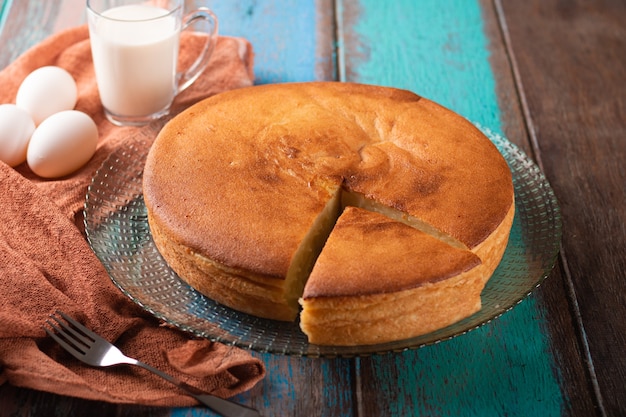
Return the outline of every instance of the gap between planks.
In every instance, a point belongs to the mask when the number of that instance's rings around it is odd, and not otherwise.
[[[344,9],[343,0],[332,0],[334,31],[334,41],[332,46],[333,50],[335,71],[334,72],[334,77],[337,81],[346,82],[345,59],[345,49],[343,44],[344,36],[344,27],[342,18]],[[353,417],[365,416],[364,407],[361,371],[360,361],[360,357],[356,357],[351,360],[350,365],[352,374],[350,379],[352,385]]]
[[[502,6],[502,0],[493,0],[494,7],[511,72],[513,76],[516,92],[522,112],[531,147],[533,153],[532,158],[536,161],[542,172],[545,172],[542,161],[540,148],[535,126],[531,116],[514,50],[512,44],[504,10]],[[596,406],[601,416],[607,416],[602,393],[600,389],[595,368],[591,354],[586,331],[584,325],[571,273],[562,244],[559,253],[559,262],[565,277],[565,291],[574,320],[578,337],[578,341],[585,358],[587,372],[593,389]]]

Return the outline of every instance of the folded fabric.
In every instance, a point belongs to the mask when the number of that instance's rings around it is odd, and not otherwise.
[[[49,315],[58,309],[68,313],[120,347],[127,355],[135,357],[201,389],[223,397],[228,397],[249,389],[265,376],[263,363],[243,350],[195,337],[163,324],[128,299],[113,285],[106,271],[85,240],[81,227],[85,193],[94,173],[110,153],[127,146],[134,136],[152,134],[154,127],[117,127],[105,120],[93,71],[87,28],[82,26],[61,32],[30,49],[0,73],[0,103],[14,103],[19,84],[33,70],[46,65],[56,65],[66,69],[76,80],[79,93],[76,109],[89,114],[97,124],[100,136],[97,151],[88,164],[73,174],[57,180],[40,179],[24,164],[13,169],[0,161],[0,382],[54,393],[110,402],[170,406],[185,406],[197,403],[168,383],[139,368],[119,367],[106,370],[88,367],[66,353],[44,333],[42,326]],[[173,108],[173,114],[201,99],[223,91],[253,85],[253,55],[251,45],[242,38],[220,37],[207,69],[195,83],[176,98]],[[180,66],[184,67],[194,60],[204,41],[203,35],[185,33],[181,39]]]

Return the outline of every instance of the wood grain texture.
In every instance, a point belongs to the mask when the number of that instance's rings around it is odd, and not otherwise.
[[[586,367],[585,352],[579,341],[578,327],[568,302],[567,279],[561,267],[557,264],[551,275],[533,295],[545,311],[545,331],[549,336],[549,349],[555,363],[554,371],[558,376],[563,397],[570,400],[563,403],[562,416],[592,416],[597,414],[593,392],[592,381]],[[522,100],[519,90],[523,88],[518,82],[518,76],[507,30],[506,17],[500,7],[491,0],[481,0],[481,6],[485,32],[489,40],[490,61],[496,81],[496,89],[501,116],[503,132],[507,138],[518,146],[535,160],[536,156],[528,134]]]
[[[322,23],[326,29],[332,21],[317,20],[317,5],[314,0],[304,1],[293,0],[281,1],[267,1],[245,0],[234,2],[208,0],[198,2],[209,6],[217,15],[220,21],[220,33],[224,35],[245,37],[252,42],[255,53],[255,84],[263,84],[275,82],[308,81],[327,77],[323,72],[328,70],[328,63],[332,61],[331,52],[318,41],[319,31],[317,25]],[[319,6],[323,7],[329,1],[319,1]],[[332,15],[325,18],[330,19]]]
[[[563,263],[574,313],[580,316],[580,329],[583,348],[588,348],[590,372],[596,379],[599,409],[602,414],[616,416],[626,414],[626,321],[626,293],[624,289],[626,262],[626,171],[623,166],[626,155],[626,59],[626,29],[623,23],[626,18],[626,4],[620,0],[598,2],[581,0],[564,3],[557,1],[501,2],[525,98],[532,137],[539,157],[561,203],[564,218]]]
[[[149,407],[134,405],[123,406],[102,402],[84,400],[26,389],[22,389],[5,384],[0,386],[0,417],[53,417],[84,416],[103,417],[107,416],[126,417],[165,417],[170,415],[169,410],[161,407]]]
[[[467,117],[504,134],[541,164],[557,193],[565,217],[562,262],[538,291],[509,313],[485,327],[458,338],[416,351],[358,359],[306,359],[254,353],[267,365],[268,377],[253,389],[235,398],[273,416],[404,416],[413,415],[514,416],[620,416],[626,414],[625,296],[624,286],[626,254],[626,171],[622,166],[626,151],[626,60],[625,5],[623,1],[493,0],[406,1],[388,2],[336,0],[283,1],[261,0],[230,2],[207,0],[220,18],[221,34],[247,37],[255,47],[257,83],[339,79],[405,87],[447,105]],[[4,0],[0,5],[0,69],[54,31],[84,22],[84,0]],[[169,409],[99,403],[22,389],[0,384],[0,416],[207,416],[215,415],[200,407]],[[190,6],[205,0],[186,0]]]
[[[309,359],[254,353],[254,355],[262,359],[266,365],[268,376],[265,380],[246,393],[241,394],[233,399],[258,409],[265,416],[314,416],[324,417],[347,416],[352,415],[353,404],[352,389],[353,384],[352,361],[348,359]],[[216,415],[205,408],[177,408],[171,410],[170,417],[208,417]]]
[[[446,8],[440,7],[440,2],[395,2],[393,6],[373,1],[362,1],[357,5],[346,2],[342,4],[342,27],[346,36],[342,43],[346,79],[406,88],[442,103],[470,119],[499,132],[506,123],[508,133],[514,133],[517,143],[530,150],[518,101],[504,46],[500,37],[495,12],[482,13],[477,2],[446,2]],[[545,309],[535,295],[493,323],[460,338],[406,354],[361,360],[359,368],[362,381],[367,381],[360,390],[364,415],[537,415],[537,403],[542,404],[538,415],[568,415],[570,400],[562,390],[562,374],[558,372],[546,328]],[[491,18],[490,26],[498,54],[494,59],[489,54],[494,50],[485,36],[483,18]],[[496,88],[496,79],[489,64],[494,61],[501,61],[498,81],[505,80],[504,94]],[[584,375],[579,356],[572,356],[579,363],[577,375]],[[502,96],[506,101],[506,114],[500,111]],[[561,291],[560,305],[566,305],[566,299]],[[570,322],[570,336],[575,335]]]
[[[0,69],[5,67],[27,49],[43,40],[52,33],[84,22],[84,2],[77,2],[73,0],[38,1],[34,0],[5,0],[1,8],[3,15],[0,21],[2,25],[0,35],[0,45],[2,45],[2,52],[0,56]]]
[[[332,417],[352,414],[353,404],[352,389],[353,385],[352,359],[323,359],[288,357],[254,353],[262,358],[267,367],[268,377],[264,382],[248,392],[241,395],[244,400],[261,410],[266,410],[268,416],[304,416],[313,415],[323,417]]]
[[[534,159],[533,149],[530,144],[523,112],[521,105],[516,82],[512,69],[510,58],[497,11],[492,0],[480,0],[481,12],[484,33],[488,41],[489,61],[495,81],[495,92],[497,99],[500,116],[501,131],[508,140],[515,144],[529,156]]]
[[[332,79],[334,73],[333,36],[333,9],[330,1],[319,0],[315,2],[263,2],[251,1],[245,2],[187,1],[187,8],[205,4],[215,11],[220,20],[220,33],[232,36],[243,36],[251,41],[255,50],[256,84],[289,81],[307,81],[317,79]],[[352,362],[348,360],[317,360],[258,354],[264,361],[268,370],[268,377],[250,392],[240,395],[235,399],[257,408],[268,415],[307,415],[314,409],[319,416],[335,416],[352,409]],[[15,415],[46,416],[50,408],[62,410],[59,415],[83,415],[87,413],[71,411],[90,409],[94,417],[120,414],[131,415],[214,416],[212,412],[200,407],[180,408],[169,410],[122,406],[91,402],[0,385],[0,415],[5,411]],[[62,11],[71,0],[65,0],[58,10],[49,1],[46,7],[26,2],[13,6],[6,21],[23,23],[6,26],[0,35],[0,40],[6,38],[15,43],[10,52],[3,49],[1,56],[5,66],[26,49],[60,28],[83,23],[80,19],[73,22]],[[45,23],[30,35],[24,37],[25,27],[30,28],[37,19]],[[83,1],[72,0],[75,8],[82,9]],[[12,393],[18,393],[18,403]]]

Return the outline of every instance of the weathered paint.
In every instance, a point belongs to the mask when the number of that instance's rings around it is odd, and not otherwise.
[[[2,55],[0,59],[0,68],[6,67],[28,49],[48,37],[51,33],[84,23],[84,9],[73,7],[71,13],[56,14],[62,9],[69,9],[71,0],[61,0],[57,2],[29,0],[5,0],[0,5],[0,43],[2,50]],[[10,35],[23,28],[24,21],[38,23],[29,26],[29,30],[22,32],[16,37]],[[22,10],[16,13],[25,21],[9,19],[9,16],[14,9]]]
[[[298,416],[303,415],[301,410],[316,409],[315,417],[331,417],[352,416],[352,386],[351,359],[319,359],[277,356],[269,354],[252,353],[266,364],[267,377],[250,391],[236,396],[232,400],[245,404],[251,405],[258,409],[265,415],[263,411],[271,409],[276,416]],[[216,415],[205,408],[195,407],[193,408],[176,408],[171,411],[171,417],[207,417]],[[302,391],[301,387],[307,387],[307,391]]]
[[[4,27],[4,25],[13,0],[3,0],[1,4],[0,5],[0,33],[1,33]]]
[[[468,334],[440,344],[394,356],[393,364],[385,357],[375,358],[371,365],[373,376],[378,382],[375,391],[368,394],[378,395],[384,415],[395,416],[417,415],[462,416],[540,415],[545,416],[560,416],[564,401],[557,378],[554,361],[549,352],[544,313],[534,297],[530,297],[516,308],[490,324]],[[348,9],[352,15],[343,16],[343,32],[353,32],[351,42],[342,42],[345,68],[340,68],[339,73],[347,74],[347,80],[405,88],[441,103],[469,119],[501,133],[501,123],[494,78],[489,62],[489,42],[483,31],[480,6],[478,0],[432,0],[383,2],[375,0],[361,0],[357,8],[340,1],[338,10]]]
[[[208,1],[209,5],[219,18],[220,33],[224,35],[244,37],[252,43],[255,53],[255,66],[256,84],[296,81],[315,81],[317,60],[316,53],[316,9],[314,1],[287,0],[278,2],[266,1],[245,0],[243,1]]]
[[[452,109],[470,119],[499,131],[500,124],[494,77],[489,66],[488,40],[484,36],[479,6],[475,0],[455,0],[443,2],[434,0],[384,2],[371,0],[359,1],[358,19],[352,28],[344,28],[344,31],[355,30],[359,42],[355,45],[346,45],[348,55],[357,59],[347,61],[351,67],[349,72],[354,77],[350,80],[409,89]]]

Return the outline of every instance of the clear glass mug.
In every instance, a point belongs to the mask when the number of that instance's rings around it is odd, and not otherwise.
[[[142,125],[166,115],[176,95],[193,83],[205,69],[217,42],[218,20],[209,8],[200,7],[184,16],[184,0],[87,0],[87,13],[92,53],[97,84],[106,117],[113,123],[119,125]],[[185,72],[177,72],[180,32],[201,21],[205,22],[202,31],[208,33],[207,42],[195,61]]]

